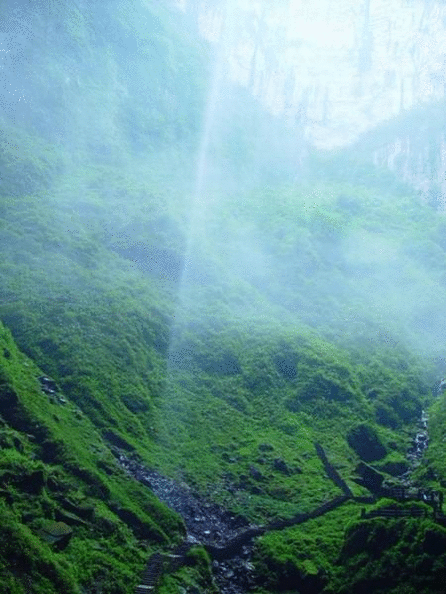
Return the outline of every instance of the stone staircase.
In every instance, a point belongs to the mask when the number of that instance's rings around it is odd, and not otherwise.
[[[184,541],[169,553],[162,553],[158,552],[151,555],[148,561],[141,579],[141,583],[135,588],[135,594],[139,594],[156,593],[160,579],[163,573],[173,573],[178,569],[187,563],[187,553],[192,545],[189,541]]]
[[[135,594],[147,594],[156,592],[159,579],[163,571],[164,561],[162,553],[154,553],[149,559],[145,570],[142,576],[140,584],[135,588]]]

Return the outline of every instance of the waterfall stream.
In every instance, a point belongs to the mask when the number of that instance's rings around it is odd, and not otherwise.
[[[422,410],[421,418],[418,423],[415,435],[413,439],[412,444],[407,453],[407,457],[410,467],[404,474],[400,475],[400,479],[406,487],[412,486],[412,481],[411,476],[413,472],[420,464],[423,456],[429,444],[428,423],[428,415],[426,411]]]

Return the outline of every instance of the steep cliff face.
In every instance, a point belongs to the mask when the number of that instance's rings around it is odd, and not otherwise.
[[[423,199],[436,208],[444,211],[446,198],[446,136],[444,127],[439,127],[434,137],[428,136],[415,127],[412,132],[407,131],[393,139],[388,143],[376,149],[373,153],[373,161],[377,165],[386,167],[397,174],[399,178],[407,182],[418,191]]]
[[[413,108],[363,134],[349,149],[354,158],[366,161],[383,170],[387,169],[394,173],[398,179],[416,190],[421,199],[438,210],[444,210],[446,194],[446,114],[444,101],[440,100],[435,103]]]
[[[336,2],[332,0],[319,0],[310,5],[302,0],[291,0],[270,4],[261,0],[219,3],[211,3],[200,0],[185,0],[179,4],[197,15],[203,36],[221,43],[228,76],[251,89],[274,113],[286,113],[293,124],[298,121],[304,124],[307,136],[318,147],[329,148],[346,144],[377,124],[417,105],[443,98],[445,90],[444,80],[446,44],[445,37],[446,7],[443,3],[418,0],[369,0]]]
[[[262,0],[212,3],[201,0],[183,0],[176,5],[196,18],[203,36],[218,46],[219,67],[227,77],[250,90],[271,112],[284,116],[294,134],[317,148],[332,149],[353,143],[366,159],[381,167],[389,169],[419,192],[423,200],[443,209],[446,193],[446,148],[445,141],[446,7],[445,3],[420,0],[346,0],[342,2],[319,0],[310,5],[302,0],[285,0],[272,5]]]

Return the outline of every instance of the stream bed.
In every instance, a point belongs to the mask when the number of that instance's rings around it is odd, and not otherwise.
[[[412,442],[411,446],[407,452],[407,458],[409,465],[409,469],[403,474],[398,477],[405,487],[412,487],[412,473],[420,464],[424,454],[429,444],[428,423],[428,414],[423,410],[419,421],[417,425],[416,432]]]
[[[114,449],[118,462],[125,471],[152,491],[157,498],[182,517],[186,528],[185,544],[215,547],[224,547],[235,540],[242,533],[258,528],[250,524],[246,518],[235,514],[215,503],[207,500],[195,492],[187,484],[170,479],[130,458],[120,450]],[[213,576],[221,594],[246,594],[252,590],[255,585],[255,574],[252,558],[253,545],[251,540],[247,539],[246,543],[232,552],[223,559],[218,557],[212,561]],[[429,442],[427,413],[423,410],[411,446],[407,453],[409,469],[398,478],[406,490],[413,490],[412,473],[421,461]],[[347,492],[340,498],[347,501],[352,494]],[[327,510],[314,510],[313,515],[320,515]],[[339,476],[336,484],[342,488]],[[350,490],[346,484],[344,489]]]
[[[121,452],[115,452],[121,466],[136,479],[147,486],[162,502],[182,516],[186,527],[186,541],[190,544],[223,546],[241,532],[250,527],[249,522],[241,516],[236,515],[215,503],[208,501],[194,492],[186,484],[180,483],[163,476],[154,470],[146,468],[141,464],[131,459]],[[252,545],[246,544],[232,558],[212,562],[212,566],[214,578],[222,594],[246,594],[254,585],[254,567],[251,562]]]

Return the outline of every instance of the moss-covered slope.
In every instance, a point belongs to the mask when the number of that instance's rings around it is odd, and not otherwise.
[[[123,473],[111,452],[118,448],[258,523],[270,523],[311,511],[343,492],[328,475],[314,444],[319,443],[356,498],[367,492],[351,479],[361,458],[398,475],[423,407],[429,404],[436,368],[418,352],[429,344],[431,356],[441,350],[442,331],[428,321],[442,303],[445,251],[442,220],[412,194],[367,165],[354,179],[338,172],[336,159],[313,158],[313,174],[296,183],[283,134],[277,154],[266,161],[253,149],[240,158],[250,136],[239,124],[249,112],[249,129],[266,135],[285,126],[270,116],[262,121],[260,108],[239,90],[231,110],[216,125],[225,138],[212,140],[209,184],[198,197],[195,181],[210,54],[181,15],[163,3],[91,2],[85,11],[64,2],[26,7],[30,36],[23,39],[16,73],[28,90],[26,107],[8,102],[0,144],[1,201],[0,208],[0,319],[0,362],[2,571],[5,592],[34,592],[130,593],[151,550],[166,550],[185,536],[182,520],[158,502],[151,491]],[[349,554],[358,527],[344,533],[347,517],[359,517],[361,502],[353,501],[302,526],[265,535],[255,550],[256,571],[270,592],[307,585],[316,590],[360,582],[360,560]],[[445,480],[441,404],[431,412],[435,453],[418,471],[420,483],[438,487]],[[175,589],[210,587],[208,564],[198,562],[165,580]],[[402,530],[402,542],[438,531],[429,523]],[[13,29],[25,8],[6,1],[2,14]],[[375,559],[369,554],[365,576],[377,573]],[[302,539],[310,553],[303,556],[294,543]],[[262,171],[246,182],[244,175],[255,166]],[[405,556],[398,552],[395,568]]]
[[[80,592],[82,587],[92,587],[93,582],[110,591],[126,591],[137,579],[147,555],[147,548],[176,541],[182,536],[182,521],[157,501],[154,496],[122,471],[100,434],[85,414],[64,396],[63,392],[38,369],[35,364],[18,350],[9,332],[2,325],[0,335],[0,435],[2,451],[0,462],[2,545],[2,587],[6,593],[31,591],[40,592]]]

